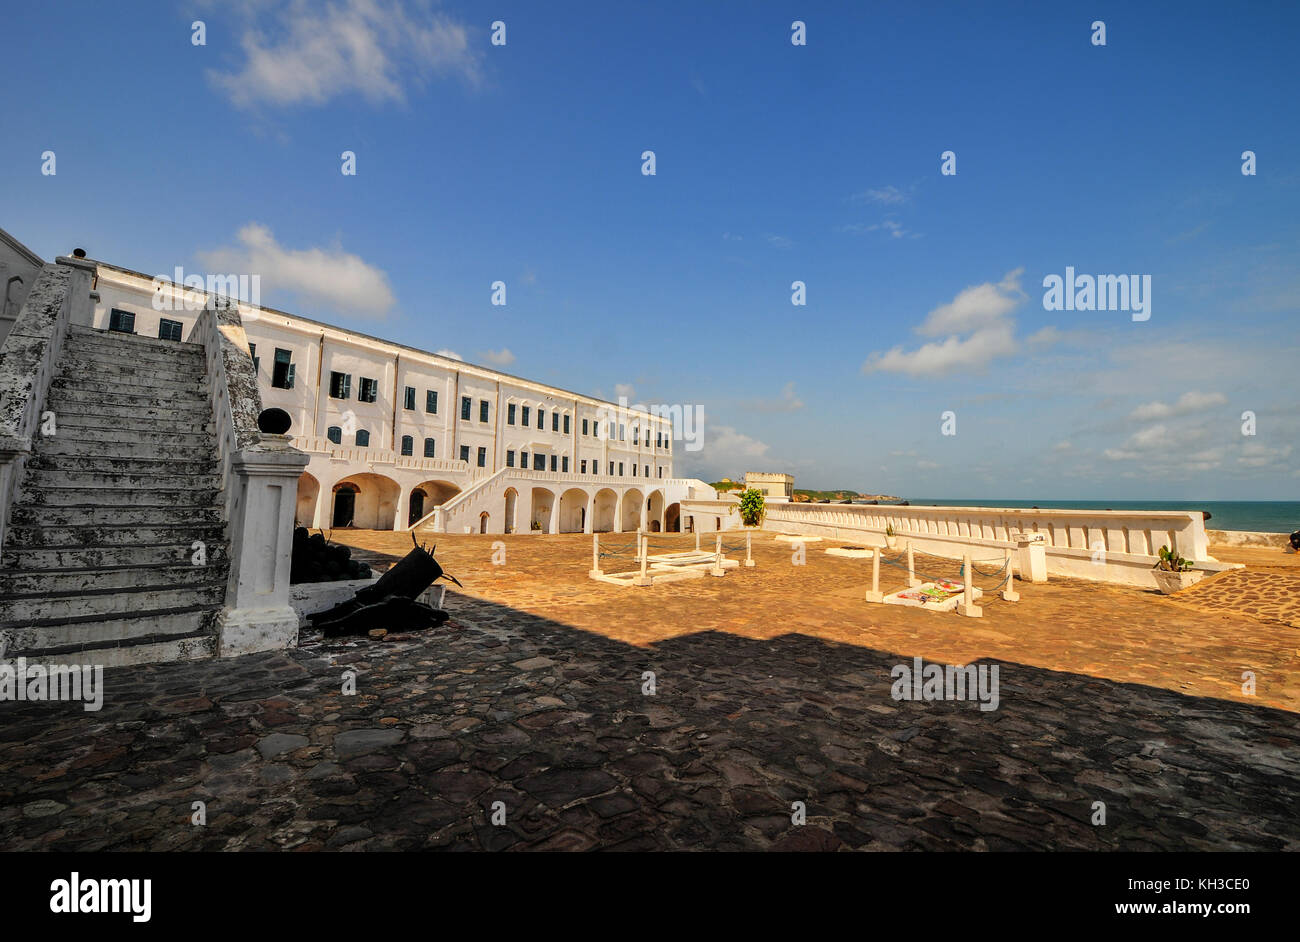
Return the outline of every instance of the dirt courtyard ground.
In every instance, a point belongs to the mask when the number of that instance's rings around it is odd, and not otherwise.
[[[791,547],[765,536],[755,539],[756,568],[649,588],[621,588],[590,581],[590,536],[438,536],[437,559],[466,586],[448,593],[449,624],[434,632],[325,644],[310,637],[295,651],[107,672],[104,710],[92,714],[70,704],[0,703],[0,848],[9,849],[1099,849],[1300,849],[1300,727],[1300,635],[1282,620],[1203,608],[1157,594],[1062,580],[1021,586],[1018,604],[986,596],[981,620],[863,602],[870,563],[824,555],[825,543],[809,545],[805,565],[793,565]],[[893,699],[892,671],[917,659],[942,665],[978,664],[999,669],[999,706],[986,712],[973,701]],[[397,558],[410,547],[409,534],[335,532],[375,561]],[[886,588],[902,586],[897,570],[887,566]],[[1290,591],[1291,582],[1268,582],[1268,593]]]

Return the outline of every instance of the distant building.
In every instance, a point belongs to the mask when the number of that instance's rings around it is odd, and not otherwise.
[[[794,495],[794,476],[789,474],[761,472],[745,472],[745,489],[756,489],[763,493],[766,500],[792,500]]]

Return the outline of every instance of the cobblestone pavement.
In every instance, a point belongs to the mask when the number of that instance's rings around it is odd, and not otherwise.
[[[468,586],[447,600],[454,619],[437,632],[328,646],[312,641],[292,652],[108,671],[104,710],[91,714],[72,704],[0,703],[0,847],[7,849],[1049,849],[1300,849],[1300,732],[1296,724],[1297,636],[1281,625],[1193,612],[1157,595],[1079,584],[1023,586],[1021,604],[989,601],[983,620],[866,605],[860,601],[862,563],[808,552],[808,567],[791,567],[789,547],[762,541],[756,569],[650,589],[607,587],[588,580],[589,539],[507,536],[507,566],[491,566],[491,537],[440,538],[439,560]],[[980,658],[1000,668],[1000,705],[987,713],[971,702],[900,702],[890,698],[890,670],[915,656],[950,664]],[[1247,668],[1260,672],[1260,695],[1250,699],[1222,678]],[[400,553],[394,536],[354,535],[377,551]],[[807,825],[791,825],[793,802],[807,803]],[[206,826],[191,824],[194,801],[206,802]],[[1105,803],[1106,826],[1092,825],[1094,802]],[[655,673],[656,695],[643,694],[644,671]],[[355,672],[356,695],[342,693],[347,672]],[[497,801],[506,823],[489,823]]]
[[[1206,578],[1174,595],[1170,598],[1200,611],[1225,614],[1245,614],[1260,619],[1279,622],[1294,628],[1300,628],[1300,571],[1250,570],[1231,570]]]

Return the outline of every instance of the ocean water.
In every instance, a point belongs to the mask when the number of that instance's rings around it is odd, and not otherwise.
[[[1300,502],[1292,501],[1167,501],[1145,500],[1017,500],[908,498],[912,506],[964,506],[1024,509],[1036,506],[1042,509],[1207,511],[1211,515],[1205,526],[1211,529],[1282,533],[1288,534],[1300,529]]]

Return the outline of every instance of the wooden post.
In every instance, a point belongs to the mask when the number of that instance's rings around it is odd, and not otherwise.
[[[722,542],[721,531],[718,531],[715,546],[715,556],[714,567],[710,571],[711,576],[725,576],[725,570],[722,565]]]
[[[593,531],[592,568],[589,572],[589,576],[598,576],[602,575],[602,571],[600,567],[599,548],[599,534]]]
[[[923,583],[915,577],[914,556],[912,541],[908,539],[907,546],[908,584],[910,588],[917,588]]]
[[[756,564],[752,557],[752,547],[751,542],[752,532],[746,530],[746,559],[744,565],[747,567],[754,567]]]
[[[639,586],[651,586],[652,580],[648,575],[647,569],[648,561],[648,536],[643,535],[638,529],[638,551],[640,559],[640,574],[634,581],[634,585]]]
[[[959,609],[962,614],[968,617],[982,617],[982,609],[974,604],[973,585],[973,571],[970,554],[966,552],[963,556],[963,597]]]
[[[697,552],[701,550],[700,531],[696,527],[694,532],[695,538],[695,549]]]
[[[872,588],[865,593],[865,601],[879,603],[883,601],[883,596],[880,590],[880,549],[876,548],[871,550],[873,562],[872,569]]]
[[[1010,549],[1004,549],[1005,569],[1005,577],[1003,589],[1001,596],[1003,600],[1014,602],[1019,601],[1020,597],[1018,592],[1014,590],[1013,578],[1012,553]]]

